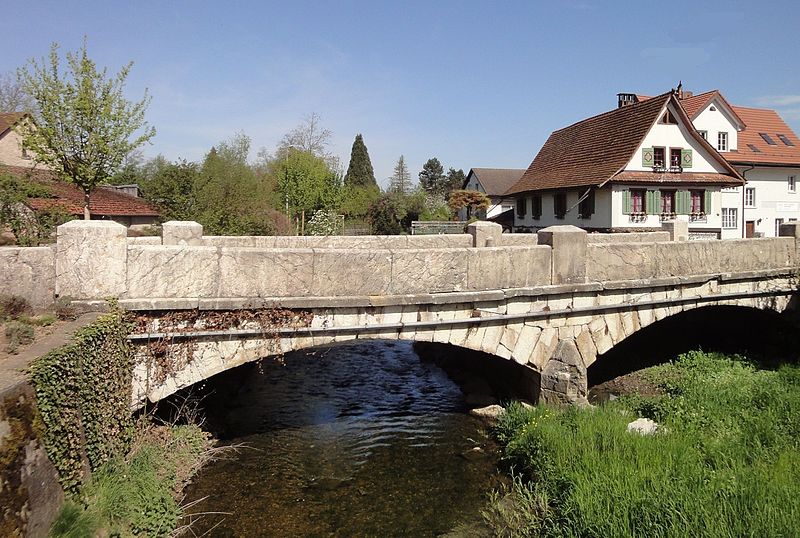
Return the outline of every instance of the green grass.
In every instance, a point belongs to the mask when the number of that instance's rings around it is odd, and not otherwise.
[[[800,518],[800,368],[786,365],[777,371],[759,370],[741,359],[695,352],[683,356],[673,363],[649,369],[647,375],[666,390],[666,396],[648,398],[632,396],[595,409],[510,408],[497,427],[497,437],[504,446],[504,458],[519,476],[507,497],[496,497],[486,516],[500,536],[584,536],[595,537],[632,536],[796,536]],[[627,433],[626,424],[639,416],[650,417],[666,427],[666,431],[650,437]]]
[[[140,427],[130,453],[127,457],[113,459],[96,471],[82,489],[78,496],[66,502],[50,530],[50,537],[77,538],[96,536],[109,536],[130,537],[135,536],[160,537],[169,536],[175,529],[182,514],[179,502],[181,489],[203,462],[210,445],[208,436],[196,425],[182,426]]]

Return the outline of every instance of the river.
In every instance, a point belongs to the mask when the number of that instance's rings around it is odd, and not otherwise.
[[[206,465],[187,490],[187,501],[206,499],[191,507],[190,513],[210,512],[195,523],[195,533],[208,532],[208,536],[429,536],[470,534],[468,526],[478,521],[488,493],[503,480],[497,468],[497,456],[482,424],[467,414],[462,392],[435,363],[421,360],[409,342],[355,341],[351,344],[288,354],[280,360],[269,358],[211,379],[202,390],[211,426],[222,438],[219,445],[242,445],[234,454]]]

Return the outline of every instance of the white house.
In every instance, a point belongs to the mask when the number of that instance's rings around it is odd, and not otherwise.
[[[462,187],[464,189],[478,191],[484,193],[489,197],[491,204],[487,210],[478,217],[484,219],[492,219],[513,208],[514,204],[513,198],[504,196],[506,191],[516,183],[523,175],[526,169],[471,168]],[[466,215],[462,215],[462,220],[466,219]]]
[[[742,186],[744,181],[739,173],[693,126],[675,91],[662,95],[632,103],[582,121],[552,133],[521,178],[506,194],[514,197],[516,204],[514,227],[516,231],[532,231],[555,224],[572,224],[593,231],[641,231],[659,229],[663,220],[688,219],[690,234],[695,237],[722,237],[723,190]]]
[[[4,113],[0,112],[0,163],[12,166],[29,167],[33,166],[33,162],[30,156],[22,145],[22,138],[17,129],[17,127],[31,121],[28,113],[20,112]]]

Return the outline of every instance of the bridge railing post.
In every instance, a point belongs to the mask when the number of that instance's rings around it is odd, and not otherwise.
[[[203,226],[195,221],[169,221],[162,224],[162,245],[179,245],[202,246]]]
[[[662,230],[669,232],[671,241],[686,241],[689,239],[688,222],[683,220],[673,220],[662,223]]]
[[[493,222],[483,221],[477,221],[467,225],[467,232],[473,237],[473,247],[481,247],[500,246],[502,227],[501,225]]]
[[[126,292],[127,285],[127,230],[125,226],[112,221],[98,220],[73,220],[57,227],[56,262],[56,277],[55,288],[57,296],[78,299],[102,299],[108,297],[119,297]]]
[[[538,232],[538,245],[549,245],[552,249],[551,256],[551,284],[563,284],[582,283],[586,281],[586,263],[588,239],[587,231],[572,225],[558,225],[545,228]]]

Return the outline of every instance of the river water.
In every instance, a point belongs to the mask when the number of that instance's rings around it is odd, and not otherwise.
[[[346,345],[286,355],[281,362],[271,358],[231,371],[217,389],[213,378],[204,389],[215,392],[204,401],[218,412],[208,419],[223,435],[222,445],[246,445],[229,458],[206,465],[189,488],[187,500],[205,499],[188,512],[219,512],[201,517],[195,532],[209,531],[208,536],[408,536],[469,535],[468,526],[478,520],[488,492],[499,485],[496,455],[481,423],[467,415],[462,393],[440,368],[419,358],[409,342],[358,341]]]

